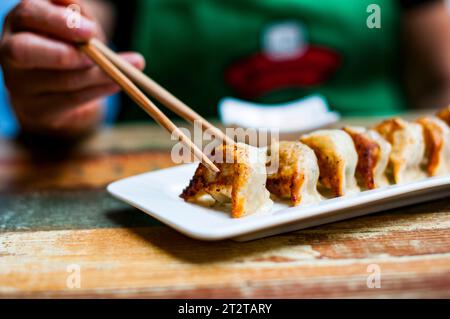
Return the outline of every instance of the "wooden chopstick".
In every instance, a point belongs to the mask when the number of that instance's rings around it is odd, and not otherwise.
[[[233,145],[235,142],[220,130],[205,119],[184,103],[177,98],[145,74],[123,59],[117,54],[100,41],[97,39],[92,39],[90,43],[94,47],[100,51],[120,70],[143,90],[169,109],[187,121],[193,123],[196,121],[200,122],[203,130],[208,130],[221,140],[222,142]]]
[[[92,45],[92,41],[82,45],[81,50],[87,54],[95,63],[119,85],[124,91],[160,125],[173,134],[193,152],[194,156],[210,169],[216,172],[220,171],[205,154],[163,113],[157,108],[155,104],[148,99],[131,80],[124,75],[113,63],[98,50],[96,46]]]

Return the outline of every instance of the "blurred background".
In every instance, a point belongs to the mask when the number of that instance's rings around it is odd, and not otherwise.
[[[0,134],[4,136],[13,136],[17,131],[18,127],[15,119],[9,105],[7,97],[7,93],[4,86],[3,81],[3,76],[0,69],[0,73],[2,78],[2,83],[0,86]],[[0,27],[1,31],[3,27],[3,22],[6,15],[20,0],[2,0],[2,4],[0,6],[0,19],[1,23]]]
[[[118,50],[137,50],[147,58],[147,70],[155,79],[181,99],[207,117],[218,117],[217,105],[223,97],[229,96],[263,104],[285,103],[316,94],[325,97],[332,109],[346,116],[392,115],[414,108],[438,108],[450,102],[450,67],[448,47],[449,30],[430,6],[445,2],[449,14],[450,0],[349,1],[330,11],[336,0],[328,0],[319,5],[310,0],[287,1],[232,1],[226,4],[218,4],[213,1],[201,1],[194,4],[183,1],[111,1],[91,0],[86,3],[104,3],[101,20],[108,36],[110,46]],[[122,94],[107,99],[105,124],[146,119],[145,114]],[[19,128],[10,107],[3,83],[0,87],[0,135],[15,136]],[[381,28],[370,29],[366,22],[372,2],[381,8]],[[0,20],[2,26],[4,17],[19,0],[2,0],[0,7]]]

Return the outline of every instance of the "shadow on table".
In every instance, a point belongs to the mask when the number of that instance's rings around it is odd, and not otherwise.
[[[176,258],[192,263],[200,264],[207,263],[229,261],[237,262],[244,257],[247,261],[249,256],[258,255],[266,251],[275,250],[283,246],[288,245],[290,240],[292,240],[292,233],[288,236],[283,235],[244,243],[241,243],[228,240],[213,242],[202,241],[190,238],[164,225],[155,219],[136,209],[126,209],[114,210],[107,213],[107,217],[116,225],[120,225],[125,228],[130,232],[144,240],[153,246],[157,247]],[[143,222],[138,225],[138,221]]]
[[[121,208],[110,210],[105,213],[105,217],[109,220],[110,223],[116,226],[127,228],[144,227],[162,226],[163,224],[157,220],[151,217],[135,208],[131,207],[127,207],[125,208]]]
[[[131,224],[135,227],[129,228],[130,222],[124,222],[122,212],[111,212],[108,217],[115,219],[115,223],[122,224],[130,232],[177,259],[196,264],[210,264],[216,262],[230,262],[234,264],[263,261],[281,263],[287,263],[305,260],[328,258],[341,258],[345,256],[335,256],[332,248],[341,245],[346,245],[354,241],[361,242],[361,238],[367,237],[367,245],[371,241],[378,241],[377,234],[382,237],[390,233],[398,233],[398,227],[420,227],[423,222],[428,223],[433,221],[427,219],[428,212],[440,213],[447,213],[450,208],[450,203],[445,199],[422,204],[351,219],[343,221],[248,242],[235,242],[230,240],[215,242],[206,242],[192,239],[181,234],[172,229],[162,225],[152,218],[137,210],[131,210],[127,211],[128,218],[137,219],[133,214],[140,214],[153,222],[151,228],[147,223],[137,226],[135,222]],[[349,258],[363,258],[358,251],[349,251]],[[390,241],[386,241],[387,246]]]

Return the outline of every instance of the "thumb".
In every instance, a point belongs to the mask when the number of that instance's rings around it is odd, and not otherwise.
[[[143,70],[145,67],[145,61],[144,57],[140,54],[135,52],[124,52],[119,54],[123,59],[132,65],[140,70]]]

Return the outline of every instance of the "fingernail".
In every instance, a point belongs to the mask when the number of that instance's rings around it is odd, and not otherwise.
[[[89,67],[94,65],[94,62],[88,57],[84,55],[82,57],[82,61],[81,66],[85,67]]]
[[[83,26],[86,31],[91,33],[91,35],[94,35],[96,33],[97,29],[97,23],[96,23],[93,21],[85,18],[84,20],[83,18]]]
[[[135,54],[131,56],[131,60],[130,62],[134,65],[139,68],[144,69],[146,64],[145,58],[139,53],[133,53]]]
[[[88,19],[84,18],[82,18],[79,25],[79,28],[76,28],[77,32],[77,37],[81,40],[88,40],[94,36],[96,36],[95,35],[97,31],[97,24],[94,22]]]

